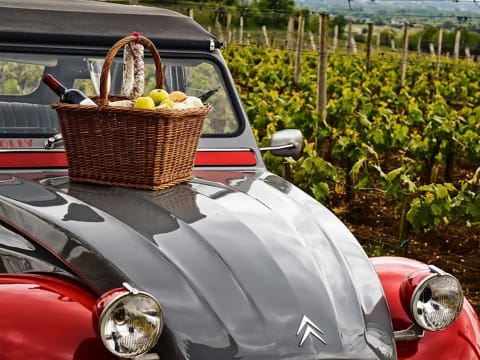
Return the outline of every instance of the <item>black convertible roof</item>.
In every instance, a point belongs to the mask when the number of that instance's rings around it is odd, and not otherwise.
[[[123,5],[98,1],[78,0],[0,0],[0,43],[4,44],[9,42],[51,46],[71,46],[110,47],[116,41],[136,31],[154,41],[157,47],[162,48],[185,49],[197,49],[210,50],[213,43],[217,49],[221,43],[191,18],[176,12],[160,8],[132,5]]]

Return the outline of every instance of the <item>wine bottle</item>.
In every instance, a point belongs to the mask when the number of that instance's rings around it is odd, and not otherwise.
[[[203,103],[209,98],[213,95],[219,90],[220,90],[220,87],[217,87],[217,88],[210,90],[203,94],[199,96],[199,98]]]
[[[96,106],[95,102],[82,92],[78,89],[68,89],[64,86],[54,77],[50,74],[46,74],[43,79],[43,82],[54,92],[59,96],[61,102],[73,104],[92,105]]]

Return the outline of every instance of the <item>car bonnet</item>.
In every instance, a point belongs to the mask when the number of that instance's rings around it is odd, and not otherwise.
[[[17,177],[11,186],[0,186],[2,203],[0,216],[24,230],[60,257],[81,277],[100,293],[119,286],[125,281],[158,297],[164,311],[166,324],[159,346],[161,353],[192,359],[318,359],[322,358],[393,359],[395,355],[390,319],[380,283],[370,263],[353,237],[337,218],[322,206],[283,179],[266,172],[196,171],[194,180],[160,191],[150,191],[72,183],[65,177],[44,179],[39,182]]]

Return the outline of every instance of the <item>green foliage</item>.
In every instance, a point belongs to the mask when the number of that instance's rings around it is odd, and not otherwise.
[[[272,133],[283,128],[298,128],[305,134],[305,149],[300,159],[284,161],[269,154],[265,155],[266,164],[274,172],[284,175],[287,166],[291,181],[324,203],[336,192],[345,191],[353,196],[364,188],[376,188],[383,192],[385,196],[397,202],[398,208],[407,203],[406,220],[414,231],[428,231],[458,219],[472,225],[480,222],[480,196],[479,171],[470,177],[456,176],[455,182],[450,181],[446,170],[451,166],[452,158],[456,158],[458,163],[480,163],[480,73],[476,66],[465,61],[442,60],[441,70],[437,77],[435,62],[430,58],[419,58],[408,66],[406,82],[401,87],[400,74],[400,55],[377,55],[372,58],[370,72],[366,72],[363,57],[329,56],[327,83],[327,124],[322,124],[316,111],[317,73],[317,54],[305,53],[302,60],[301,81],[297,86],[293,81],[294,67],[288,51],[253,47],[229,47],[225,56],[237,84],[253,127],[260,143],[266,145]]]
[[[0,80],[2,79],[2,74],[7,75],[4,80],[0,82],[0,94],[17,95],[25,95],[30,93],[36,89],[39,85],[39,80],[43,71],[43,66],[30,64],[21,64],[14,62],[0,61]]]
[[[439,36],[439,27],[430,25],[427,25],[421,30],[413,32],[411,36],[409,36],[409,47],[412,51],[416,50],[419,38],[421,40],[420,44],[422,52],[430,52],[430,44],[433,43],[437,47]],[[442,40],[442,51],[445,52],[453,53],[457,28],[459,26],[450,26],[446,23],[442,29],[449,29],[443,31]],[[480,44],[480,34],[468,30],[468,29],[464,27],[460,28],[461,34],[461,47],[463,48],[468,47],[473,50],[478,48]]]
[[[456,188],[451,184],[430,184],[418,188],[418,196],[414,198],[410,204],[409,210],[407,214],[407,219],[412,226],[414,230],[419,231],[423,229],[432,229],[442,224],[448,224],[450,214],[452,210],[453,203],[451,198],[450,193],[456,191]]]
[[[313,148],[312,142],[305,145],[304,154],[306,154],[296,161],[290,160],[289,164],[290,168],[294,175],[293,178],[294,183],[302,187],[320,201],[324,201],[327,199],[331,189],[335,188],[335,184],[339,181],[338,169],[330,163],[319,156]]]
[[[385,243],[376,241],[372,239],[371,241],[367,241],[363,246],[363,248],[366,253],[369,257],[381,256],[385,256],[388,255],[392,256],[394,255],[394,251],[390,248],[387,247]]]
[[[471,178],[466,180],[461,186],[460,190],[456,197],[452,200],[455,207],[455,212],[458,217],[463,217],[467,218],[467,225],[480,224],[480,183],[479,179],[480,175],[480,166]]]

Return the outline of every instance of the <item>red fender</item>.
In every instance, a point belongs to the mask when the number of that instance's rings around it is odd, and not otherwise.
[[[444,360],[460,359],[465,360],[480,360],[480,323],[477,315],[469,302],[465,299],[462,312],[451,326],[443,330],[435,332],[425,331],[424,337],[413,341],[396,341],[398,360],[423,360],[427,359]],[[379,257],[371,259],[374,266],[382,283],[391,314],[394,331],[405,330],[411,325],[412,321],[402,306],[400,298],[400,286],[405,276],[415,271],[426,269],[426,264],[410,259],[395,257]]]
[[[1,321],[0,354],[0,359],[73,360],[111,360],[117,358],[107,351],[96,335],[92,322],[92,311],[97,297],[86,289],[69,280],[40,275],[17,275],[1,274],[0,279],[0,317]]]

